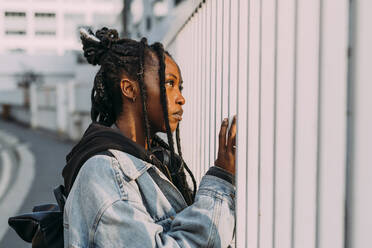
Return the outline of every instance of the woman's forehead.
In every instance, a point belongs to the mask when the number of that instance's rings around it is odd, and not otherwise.
[[[167,55],[165,55],[165,67],[166,65],[165,72],[166,74],[169,73],[174,75],[178,77],[181,76],[178,74],[180,74],[178,66],[172,58]]]
[[[164,60],[165,66],[165,74],[172,74],[178,77],[179,78],[181,77],[179,68],[175,61],[168,55],[164,53],[164,57],[165,61]],[[146,63],[148,70],[155,70],[157,71],[159,67],[159,63],[157,55],[153,52],[151,52],[148,54],[150,59],[147,60]]]

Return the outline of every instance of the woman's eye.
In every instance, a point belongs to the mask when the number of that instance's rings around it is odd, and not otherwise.
[[[174,85],[174,81],[172,80],[168,80],[170,81],[166,81],[166,85],[170,85],[172,88]]]

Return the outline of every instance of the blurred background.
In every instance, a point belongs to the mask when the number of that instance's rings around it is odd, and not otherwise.
[[[181,124],[181,139],[184,157],[199,181],[207,169],[212,166],[218,149],[216,141],[221,121],[224,117],[238,114],[237,175],[237,210],[236,247],[309,248],[317,247],[362,248],[372,247],[372,196],[370,192],[372,185],[372,84],[370,78],[370,59],[372,55],[371,0],[363,0],[160,0],[0,0],[0,247],[30,247],[7,226],[7,217],[22,213],[30,212],[35,205],[54,202],[53,189],[63,182],[61,174],[66,155],[79,139],[90,122],[90,93],[97,68],[87,64],[82,54],[78,28],[90,28],[94,31],[105,26],[117,29],[122,36],[138,39],[146,36],[150,44],[160,40],[179,64],[184,82],[184,118]]]

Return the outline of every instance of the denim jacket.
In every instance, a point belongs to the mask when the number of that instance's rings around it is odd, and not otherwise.
[[[117,150],[108,150],[115,156],[95,155],[85,162],[78,175],[67,198],[64,213],[64,247],[78,248],[87,247],[222,247],[228,247],[234,237],[235,217],[235,187],[222,177],[206,174],[201,181],[193,204],[188,207],[181,194],[171,182],[153,165],[124,152]]]

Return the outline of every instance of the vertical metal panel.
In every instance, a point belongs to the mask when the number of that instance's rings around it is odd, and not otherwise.
[[[258,226],[259,220],[258,197],[258,179],[259,149],[258,151],[259,143],[259,121],[259,84],[260,60],[259,56],[260,46],[260,0],[250,0],[249,21],[249,47],[248,53],[249,63],[248,72],[249,70],[248,79],[248,121],[247,123],[248,127],[247,150],[248,161],[247,163],[248,169],[247,188],[248,186],[247,197],[247,247],[258,247]]]
[[[249,5],[248,1],[239,1],[238,4],[238,37],[238,63],[237,67],[238,69],[237,81],[238,85],[237,101],[238,99],[237,108],[238,121],[237,125],[238,129],[237,146],[238,146],[237,153],[237,186],[237,204],[236,208],[237,210],[237,241],[238,247],[247,247],[246,239],[247,223],[247,173],[248,169],[247,156],[247,139],[248,131],[247,133],[248,111],[248,66],[248,43],[249,39],[248,32]]]
[[[370,59],[372,56],[372,32],[370,27],[371,17],[372,2],[368,0],[362,0],[351,2],[353,11],[351,17],[353,37],[351,41],[352,49],[350,70],[349,87],[350,92],[349,97],[350,121],[348,122],[349,142],[348,146],[349,158],[348,164],[349,170],[348,199],[348,206],[349,210],[348,215],[349,224],[347,248],[355,247],[362,248],[372,247],[372,236],[370,230],[372,230],[372,199],[371,195],[372,161],[372,154],[371,150],[372,144],[372,118],[371,111],[372,101],[371,94],[372,90],[371,77],[371,64]]]
[[[193,34],[194,32],[193,51],[194,60],[193,67],[193,93],[192,91],[193,99],[191,100],[193,103],[193,110],[192,127],[194,132],[193,139],[193,165],[192,163],[193,168],[193,172],[196,172],[198,158],[197,149],[198,138],[195,134],[197,133],[197,118],[195,118],[195,116],[198,110],[198,106],[197,97],[196,99],[198,89],[197,80],[198,80],[197,76],[198,70],[197,65],[198,67],[197,58],[198,52],[196,44],[198,43],[198,29],[196,23],[197,20],[196,15],[192,20],[194,29]],[[197,180],[197,174],[196,176],[195,174],[196,178]]]
[[[195,57],[197,58],[197,68],[196,73],[197,71],[196,77],[195,84],[200,86],[196,88],[196,95],[195,93],[196,98],[197,106],[195,114],[196,114],[196,118],[195,119],[196,123],[195,127],[196,135],[195,145],[197,150],[196,151],[196,158],[197,160],[195,166],[197,166],[196,169],[196,174],[198,183],[200,180],[200,169],[201,165],[200,161],[201,153],[201,138],[200,140],[201,134],[201,124],[201,89],[200,85],[201,73],[201,61],[202,57],[201,52],[201,47],[200,45],[202,40],[201,23],[200,10],[196,14],[195,25],[197,25],[197,32],[196,41],[197,39],[196,47],[196,51],[197,53]]]
[[[294,101],[293,97],[294,69],[294,46],[295,34],[294,30],[295,24],[295,0],[285,0],[278,3],[277,32],[276,89],[276,125],[275,163],[276,167],[275,182],[275,220],[274,247],[291,247],[291,227],[292,186],[293,142],[293,107]]]
[[[208,102],[207,95],[207,62],[207,35],[208,31],[207,24],[207,11],[206,4],[204,4],[201,11],[203,20],[202,21],[203,26],[202,37],[202,70],[203,76],[201,81],[200,82],[202,85],[203,92],[202,97],[202,105],[201,107],[203,108],[201,122],[201,127],[202,133],[201,137],[202,139],[201,145],[202,143],[202,173],[204,173],[208,167],[206,159],[207,155],[206,150],[207,152],[207,146],[208,146],[206,133],[207,115],[208,108],[207,103]]]
[[[275,0],[262,0],[261,5],[261,48],[260,57],[261,62],[260,75],[260,112],[260,152],[259,156],[260,176],[259,181],[260,193],[259,201],[260,208],[259,243],[261,248],[272,247],[273,221],[273,164],[274,158],[273,154],[274,140],[274,84],[275,42]]]
[[[347,57],[348,5],[347,1],[326,0],[322,2],[321,42],[320,73],[320,116],[319,153],[319,162],[318,197],[319,201],[318,206],[318,247],[324,248],[329,247],[344,247],[344,212],[345,186],[345,158],[347,157],[342,155],[346,153],[346,100],[347,78]]]
[[[187,99],[188,103],[184,108],[186,113],[187,111],[190,117],[186,116],[183,121],[184,125],[184,130],[186,133],[186,136],[191,137],[191,159],[190,157],[191,162],[190,167],[195,174],[196,168],[196,142],[194,133],[195,133],[195,121],[194,114],[196,111],[197,104],[194,98],[196,91],[197,85],[195,84],[196,80],[196,65],[195,61],[196,53],[196,49],[195,45],[197,41],[196,40],[197,36],[195,24],[195,18],[192,18],[189,24],[192,30],[192,36],[191,51],[192,57],[190,61],[191,65],[190,78],[190,82],[191,90],[188,91],[187,85],[185,83],[184,91],[189,92],[189,99]],[[190,129],[194,131],[191,135],[187,135],[190,131]],[[188,124],[191,128],[187,128]],[[185,118],[188,117],[188,119]]]
[[[199,20],[200,24],[199,43],[198,45],[200,50],[199,67],[199,79],[197,83],[200,85],[199,88],[200,92],[199,93],[199,103],[200,101],[199,109],[200,107],[198,123],[199,121],[199,140],[200,148],[199,153],[200,151],[199,162],[199,174],[202,174],[204,170],[204,146],[205,148],[204,139],[204,128],[205,117],[204,119],[205,111],[205,85],[204,81],[205,71],[205,65],[204,61],[205,57],[205,46],[204,48],[205,42],[205,17],[204,19],[205,8],[201,8],[199,11]]]
[[[215,70],[216,76],[215,107],[216,122],[215,125],[215,136],[218,137],[221,123],[222,119],[222,104],[221,100],[222,96],[222,83],[221,70],[223,62],[222,57],[222,47],[223,35],[222,30],[223,21],[222,17],[223,10],[222,1],[216,1],[216,11],[217,9],[216,18],[216,61]],[[218,150],[218,139],[217,137],[215,144],[216,157]]]
[[[229,47],[230,53],[229,51],[230,56],[229,63],[230,68],[229,79],[228,81],[229,85],[229,112],[230,116],[237,114],[237,88],[238,84],[237,80],[238,66],[238,42],[238,24],[239,12],[238,5],[239,1],[230,0],[230,6],[231,4],[230,13],[230,43]]]
[[[294,240],[293,247],[315,247],[316,213],[316,183],[317,165],[318,109],[318,84],[319,38],[319,1],[314,1],[298,0],[297,27],[296,34],[297,32],[296,85],[295,144],[295,172],[294,210]]]
[[[216,141],[217,141],[215,133],[216,133],[216,103],[215,105],[216,99],[216,69],[215,71],[216,65],[216,32],[217,26],[216,19],[217,15],[216,10],[216,1],[210,1],[211,5],[210,26],[211,30],[209,47],[210,45],[210,62],[209,60],[210,66],[210,90],[209,94],[210,100],[210,112],[209,139],[210,144],[209,147],[209,153],[210,165],[213,164],[216,157],[215,146]]]
[[[213,164],[213,160],[210,160],[210,148],[211,144],[210,140],[211,114],[211,96],[212,98],[211,91],[211,79],[210,81],[211,73],[211,49],[210,45],[211,41],[211,3],[209,0],[205,5],[206,12],[205,16],[206,20],[205,23],[206,29],[205,36],[206,34],[205,45],[205,64],[206,68],[205,73],[206,73],[205,80],[206,89],[205,94],[206,101],[205,103],[206,107],[205,118],[204,128],[205,142],[206,143],[205,148],[205,163],[205,172]]]
[[[230,37],[229,22],[230,14],[229,10],[230,10],[229,0],[224,0],[226,1],[222,1],[222,20],[223,22],[221,26],[222,28],[222,52],[221,50],[222,56],[221,72],[222,82],[222,86],[221,91],[222,89],[221,102],[222,113],[221,118],[223,118],[228,117],[229,113],[229,105],[228,98],[229,84],[228,80],[229,66],[229,41]]]

